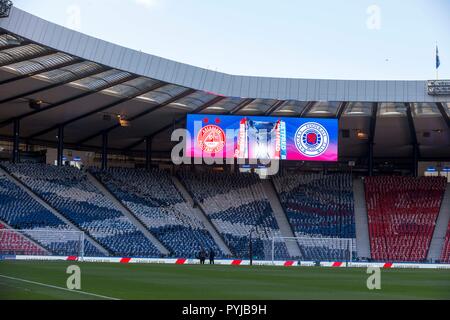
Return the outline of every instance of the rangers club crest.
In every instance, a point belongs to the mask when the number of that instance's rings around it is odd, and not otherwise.
[[[225,144],[225,134],[223,130],[219,127],[215,125],[207,125],[201,129],[197,137],[197,143],[201,150],[207,153],[217,153],[221,152],[224,148]]]
[[[317,157],[325,153],[329,146],[330,140],[329,134],[325,128],[318,123],[310,122],[301,126],[297,131],[295,137],[295,141],[296,147],[301,154],[308,157]]]

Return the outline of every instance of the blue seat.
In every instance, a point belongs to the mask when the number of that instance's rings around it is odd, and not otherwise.
[[[93,174],[127,207],[170,252],[172,256],[180,258],[195,258],[200,249],[211,250],[216,252],[217,257],[222,257],[223,253],[207,230],[204,224],[197,216],[192,207],[186,203],[166,172],[155,169],[151,171],[119,168],[112,168],[106,171],[92,170]]]
[[[38,164],[5,164],[7,169],[69,220],[92,237],[115,256],[146,257],[160,256],[159,250],[120,212],[118,208],[91,183],[84,172],[72,167],[60,167]],[[92,246],[87,245],[86,247],[89,251]]]

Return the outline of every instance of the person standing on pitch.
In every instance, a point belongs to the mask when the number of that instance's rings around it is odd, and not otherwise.
[[[202,248],[199,254],[199,258],[201,266],[202,265],[204,265],[206,260],[206,251]]]
[[[211,265],[215,264],[215,253],[213,249],[211,248],[209,253],[209,257],[210,263]]]

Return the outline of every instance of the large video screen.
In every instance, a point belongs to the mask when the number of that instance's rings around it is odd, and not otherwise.
[[[186,145],[190,157],[217,158],[256,159],[273,159],[299,161],[315,161],[334,162],[338,161],[338,119],[289,118],[281,117],[247,116],[201,115],[187,115],[187,129],[190,135]]]

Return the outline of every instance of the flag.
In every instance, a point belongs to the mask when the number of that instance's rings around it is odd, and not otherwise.
[[[436,46],[436,69],[438,69],[440,65],[440,61],[439,54],[438,46]]]

